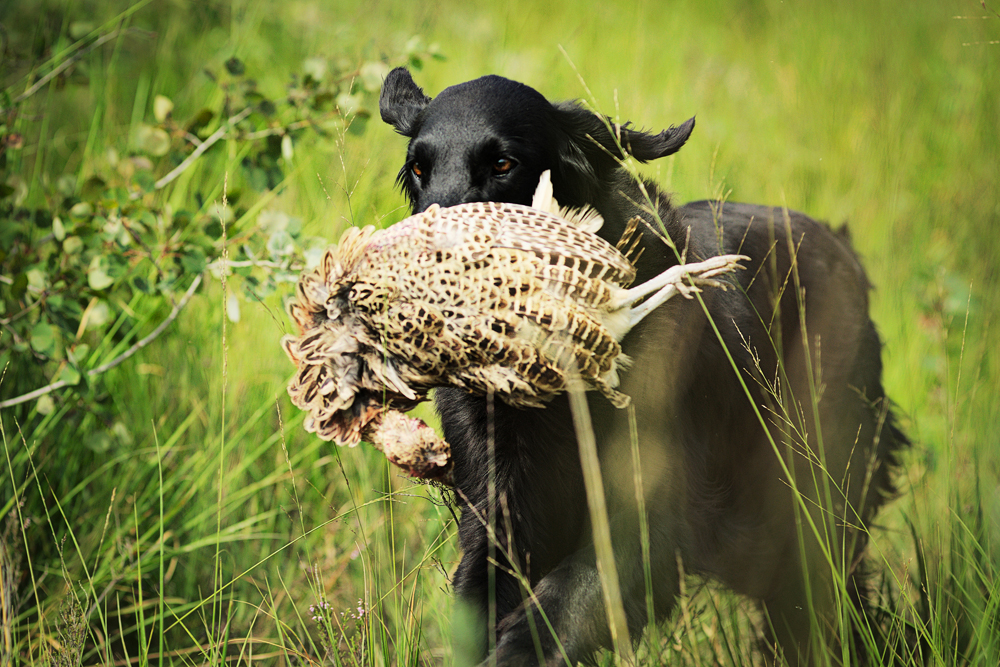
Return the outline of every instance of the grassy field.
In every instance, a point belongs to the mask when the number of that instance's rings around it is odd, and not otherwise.
[[[16,121],[24,146],[9,150],[0,182],[17,185],[24,200],[45,206],[45,185],[67,175],[72,189],[106,166],[109,147],[124,157],[134,152],[139,124],[153,122],[156,95],[171,99],[176,117],[190,117],[225,94],[209,75],[237,57],[265,94],[280,98],[304,63],[341,63],[346,70],[384,58],[389,65],[414,45],[436,46],[446,59],[427,59],[415,78],[429,94],[488,72],[524,81],[554,100],[580,98],[615,118],[656,130],[697,115],[696,131],[679,155],[641,169],[685,201],[710,197],[785,205],[838,225],[846,221],[875,285],[871,308],[884,340],[885,384],[915,445],[905,458],[900,498],[888,508],[872,538],[872,559],[884,572],[883,620],[893,635],[912,637],[915,656],[885,656],[884,664],[1000,665],[1000,374],[996,315],[1000,307],[1000,15],[976,1],[806,3],[630,0],[591,6],[578,2],[349,2],[252,0],[200,3],[166,0],[133,3],[14,1],[0,4],[3,88],[14,98],[32,85],[31,71],[85,34],[129,30],[82,55],[69,76],[39,90]],[[441,491],[404,480],[368,447],[342,451],[308,436],[283,390],[292,368],[277,342],[290,326],[281,306],[291,287],[258,301],[243,301],[238,323],[226,318],[228,286],[209,272],[204,286],[165,334],[105,375],[104,415],[59,428],[77,399],[71,390],[54,392],[56,411],[4,409],[0,497],[0,664],[452,664],[449,573],[458,560],[453,518]],[[283,213],[301,220],[304,233],[334,241],[349,224],[392,223],[405,215],[403,198],[393,185],[405,142],[377,120],[322,140],[304,141],[281,159],[284,176],[273,188],[255,192],[236,143],[225,141],[155,196],[175,209],[221,207],[223,194],[241,193],[238,210]],[[755,664],[751,604],[691,580],[676,622],[639,648],[642,664]],[[170,308],[136,302],[113,307],[145,336]],[[0,379],[0,401],[21,394],[16,377]],[[12,350],[7,332],[0,332],[0,353]],[[173,166],[160,160],[158,178]]]

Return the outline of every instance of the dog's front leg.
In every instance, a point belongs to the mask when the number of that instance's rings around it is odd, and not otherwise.
[[[590,658],[599,649],[613,647],[601,577],[598,571],[593,545],[579,551],[545,576],[534,586],[527,600],[512,613],[501,619],[498,629],[499,639],[493,661],[482,664],[511,665],[572,665]],[[651,533],[647,564],[634,514],[611,516],[612,535],[622,600],[630,639],[636,641],[646,624],[664,618],[674,606],[679,587],[679,571],[676,558],[681,541],[680,532],[671,530],[669,524],[661,523]],[[646,571],[651,575],[650,588],[646,584]]]
[[[485,512],[465,508],[459,528],[464,552],[453,578],[453,587],[458,598],[453,625],[453,648],[456,665],[473,665],[485,658],[490,646],[498,640],[494,629],[499,620],[512,613],[522,601],[524,592],[513,572],[515,568],[510,562],[504,549],[497,548],[497,543],[510,544],[504,522],[495,524],[495,529],[488,528],[484,521]]]

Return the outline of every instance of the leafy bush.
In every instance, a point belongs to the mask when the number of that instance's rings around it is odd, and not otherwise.
[[[114,64],[116,39],[148,40],[150,32],[128,26],[127,15],[144,5],[140,2],[102,27],[71,20],[72,6],[57,21],[36,3],[17,3],[0,27],[0,429],[8,464],[0,490],[0,664],[12,653],[27,663],[114,663],[114,656],[145,655],[177,646],[225,644],[212,624],[183,619],[195,610],[221,614],[217,601],[254,598],[257,584],[222,577],[223,564],[244,567],[284,550],[311,526],[335,522],[326,513],[335,493],[301,505],[298,494],[327,486],[329,453],[320,442],[307,442],[298,415],[287,414],[288,436],[271,422],[284,403],[270,395],[219,436],[190,407],[206,389],[177,386],[187,378],[178,351],[219,341],[219,333],[197,316],[176,327],[175,318],[200,299],[211,280],[228,275],[225,315],[238,322],[245,302],[287,292],[301,269],[317,261],[329,239],[307,235],[302,221],[282,208],[279,197],[309,154],[338,154],[364,134],[384,75],[395,63],[418,67],[438,54],[415,37],[391,57],[308,57],[285,78],[227,55],[200,67],[198,90],[164,94],[169,85],[121,93],[126,105],[135,105],[128,123],[101,124],[113,102],[104,82],[130,80],[135,69],[147,76],[153,62]],[[293,620],[299,600],[323,599],[326,581],[300,578],[298,555],[272,559],[268,569],[296,579],[301,595],[276,603],[273,625],[288,638],[288,651],[307,655],[362,649],[350,643],[354,634],[376,642],[367,620],[349,633],[331,633],[325,644],[317,644],[315,623]],[[129,395],[144,379],[135,353],[155,340],[162,360],[182,367],[156,387],[174,398],[166,408],[152,398]],[[237,633],[261,626],[257,615],[240,607],[225,612]],[[91,132],[75,133],[73,148],[59,152],[48,145],[51,138],[91,124]],[[180,10],[161,4],[147,21],[160,29],[175,19],[161,15]],[[339,546],[315,558],[345,562],[361,557]],[[224,22],[226,9],[207,2],[205,22]],[[309,518],[288,524],[283,507]],[[239,464],[230,465],[228,446],[239,450]],[[352,581],[338,584],[357,600]],[[127,373],[107,372],[120,363]],[[276,467],[275,451],[286,455]]]
[[[280,283],[294,281],[300,269],[316,262],[328,239],[302,236],[301,221],[278,211],[263,211],[261,194],[279,187],[301,142],[342,142],[345,136],[362,134],[390,64],[386,59],[353,64],[343,59],[311,58],[290,79],[283,99],[264,96],[240,59],[230,58],[220,72],[204,70],[218,89],[217,102],[185,118],[175,118],[173,101],[160,94],[153,99],[151,121],[135,125],[126,151],[110,145],[76,172],[30,182],[23,168],[24,124],[44,120],[44,111],[27,122],[22,115],[32,95],[65,74],[65,67],[108,36],[92,33],[60,58],[51,60],[35,72],[49,71],[18,96],[8,84],[0,114],[0,165],[5,171],[0,188],[0,322],[0,367],[7,368],[1,407],[25,406],[14,414],[22,423],[33,409],[40,416],[73,407],[71,415],[99,414],[107,403],[100,376],[162,333],[196,292],[206,271],[233,272],[240,280],[243,298],[265,299]],[[179,207],[161,194],[199,162],[216,159],[223,146],[240,156],[241,173],[206,192],[197,188]],[[397,60],[418,68],[425,59],[441,56],[413,39]],[[239,320],[239,301],[234,294],[226,305],[229,318]]]

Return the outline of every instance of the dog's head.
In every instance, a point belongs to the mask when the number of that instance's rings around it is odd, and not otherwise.
[[[562,205],[576,207],[592,203],[627,154],[643,162],[673,154],[685,143],[694,126],[694,118],[655,135],[630,128],[630,124],[619,125],[572,102],[551,104],[540,93],[525,85],[497,76],[488,76],[448,88],[433,99],[425,95],[405,68],[396,68],[385,78],[380,99],[381,118],[410,140],[405,163],[397,178],[416,213],[435,203],[446,206],[475,201],[502,201],[529,205],[542,171],[551,170],[555,195]]]

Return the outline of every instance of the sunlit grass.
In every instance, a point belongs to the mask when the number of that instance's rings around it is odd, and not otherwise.
[[[553,99],[584,97],[599,109],[645,128],[660,128],[698,114],[696,133],[676,158],[641,168],[687,200],[728,193],[727,198],[788,206],[849,227],[874,283],[873,314],[885,341],[886,385],[915,444],[902,472],[901,497],[881,514],[868,551],[885,578],[882,622],[891,648],[880,662],[994,665],[1000,663],[997,521],[998,456],[997,281],[1000,82],[996,69],[1000,19],[954,19],[984,14],[978,2],[907,5],[849,2],[825,9],[786,3],[606,3],[600,13],[573,3],[505,2],[484,9],[460,3],[388,3],[375,9],[358,4],[254,0],[223,5],[148,3],[123,18],[130,31],[84,58],[74,78],[38,92],[34,112],[17,118],[26,148],[9,152],[4,178],[22,177],[34,195],[36,184],[68,172],[82,182],[109,145],[126,154],[137,123],[149,118],[153,95],[165,94],[190,115],[219,93],[201,72],[236,56],[261,73],[260,85],[278,96],[301,60],[316,55],[356,59],[396,50],[415,34],[440,43],[448,58],[416,76],[428,93],[490,71],[526,81]],[[59,419],[74,403],[21,425],[3,418],[1,649],[27,664],[219,664],[223,659],[312,664],[451,664],[451,606],[448,577],[457,557],[452,517],[435,490],[411,485],[370,449],[338,450],[307,436],[283,391],[292,369],[276,343],[288,325],[278,298],[243,305],[243,317],[222,336],[222,287],[209,284],[169,334],[108,375],[113,422],[86,421],[72,439],[55,440]],[[404,202],[392,186],[404,144],[375,114],[362,136],[347,135],[330,150],[297,153],[290,176],[268,206],[302,217],[311,232],[334,240],[347,225],[401,219]],[[642,638],[637,654],[641,664],[756,664],[760,619],[750,603],[689,578],[674,622]],[[241,188],[238,156],[223,145],[163,195],[178,206],[199,194],[219,203],[224,184]],[[62,23],[52,53],[65,50],[84,21],[96,30],[121,9],[51,5],[50,20]],[[7,30],[46,32],[29,1],[3,19]],[[141,303],[129,304],[136,318],[157,322],[164,314]]]

